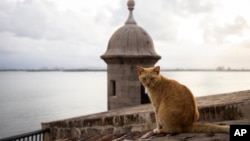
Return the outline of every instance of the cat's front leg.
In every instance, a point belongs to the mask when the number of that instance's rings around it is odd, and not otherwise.
[[[157,111],[155,109],[155,115],[156,123],[157,127],[153,130],[153,133],[157,134],[155,133],[160,133],[160,131],[162,128],[162,127],[159,122],[157,114]]]

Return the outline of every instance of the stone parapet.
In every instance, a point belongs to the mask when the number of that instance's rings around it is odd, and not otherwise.
[[[50,122],[42,123],[42,128],[50,128],[51,130],[50,134],[46,138],[47,141],[70,138],[88,138],[96,136],[107,135],[111,134],[113,135],[118,134],[139,132],[148,131],[152,130],[156,126],[154,113],[151,104],[145,104],[145,105],[123,108],[115,110],[111,110],[106,112],[88,115]],[[197,101],[200,113],[200,122],[215,122],[225,124],[225,121],[231,121],[226,123],[234,124],[234,121],[239,121],[245,120],[249,121],[250,117],[250,91],[243,91],[224,94],[215,95],[200,97],[197,98]]]

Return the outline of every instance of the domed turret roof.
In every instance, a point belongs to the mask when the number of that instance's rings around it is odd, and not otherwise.
[[[128,6],[129,12],[129,16],[124,26],[123,26],[116,31],[115,32],[111,37],[109,41],[107,51],[100,57],[105,60],[106,59],[118,57],[121,58],[140,58],[144,57],[157,59],[157,60],[161,58],[155,51],[153,41],[149,35],[144,29],[139,26],[138,26],[133,17],[133,13],[132,13],[135,4],[133,0],[129,0],[127,4]]]

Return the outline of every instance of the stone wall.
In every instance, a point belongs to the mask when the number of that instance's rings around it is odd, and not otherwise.
[[[155,128],[155,118],[151,104],[147,104],[133,107],[123,108],[106,112],[83,116],[50,122],[42,123],[42,128],[50,128],[51,132],[46,137],[46,141],[69,138],[85,138],[94,136],[107,134],[114,133],[119,133],[139,131],[146,131]],[[217,122],[239,120],[246,119],[250,119],[250,91],[241,91],[232,93],[200,97],[197,98],[197,102],[199,107],[200,115],[200,121],[205,122]]]

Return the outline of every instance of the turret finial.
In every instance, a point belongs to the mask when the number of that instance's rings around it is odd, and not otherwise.
[[[134,21],[133,12],[135,4],[134,0],[128,0],[127,4],[129,12],[129,16],[125,24],[135,24],[136,25],[137,24],[135,20]]]

